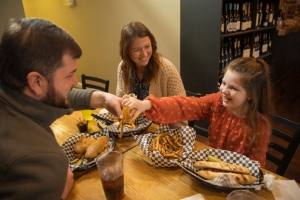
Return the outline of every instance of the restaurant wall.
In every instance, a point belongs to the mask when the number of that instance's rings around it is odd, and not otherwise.
[[[62,27],[71,34],[83,49],[83,55],[78,61],[78,68],[76,75],[79,81],[81,81],[80,75],[83,73],[104,78],[110,80],[109,92],[115,94],[117,78],[117,66],[121,59],[119,55],[119,46],[120,32],[123,26],[129,22],[134,20],[143,22],[149,28],[156,38],[158,45],[158,52],[171,61],[179,71],[180,67],[180,0],[76,0],[76,7],[68,7],[64,6],[63,0],[22,0],[26,17],[40,17],[51,21]]]
[[[23,8],[22,0],[0,0],[0,37],[1,37],[4,30],[5,26],[10,18],[20,18],[25,17],[25,14]]]

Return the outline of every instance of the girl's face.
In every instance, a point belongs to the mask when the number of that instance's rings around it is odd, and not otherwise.
[[[242,85],[240,81],[240,77],[238,73],[231,70],[227,70],[222,80],[222,83],[220,87],[220,91],[222,95],[222,99],[224,107],[226,107],[233,113],[239,116],[244,116],[246,111],[247,111],[248,100],[252,99],[251,98],[246,92]]]
[[[146,37],[140,38],[138,37],[133,40],[129,47],[129,56],[135,63],[137,67],[145,67],[148,63],[152,54],[152,48],[150,39],[147,35]]]

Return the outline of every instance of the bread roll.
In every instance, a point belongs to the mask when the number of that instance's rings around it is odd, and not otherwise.
[[[224,171],[232,172],[237,173],[247,174],[250,175],[250,170],[248,168],[241,166],[233,164],[226,163],[214,162],[200,161],[196,161],[194,164],[195,169],[218,169]]]
[[[108,137],[106,136],[102,136],[88,146],[86,150],[85,157],[86,158],[93,158],[97,157],[97,155],[103,151],[107,145],[108,141]]]
[[[78,141],[74,146],[74,156],[77,157],[82,157],[84,154],[88,146],[95,141],[97,140],[94,138],[86,138],[83,134]]]
[[[250,184],[254,183],[257,179],[256,177],[249,175],[242,174],[230,173],[218,172],[214,172],[206,170],[201,170],[197,172],[197,173],[204,178],[207,179],[211,180],[219,176],[220,175],[226,174],[230,176],[238,183],[243,185],[246,184]]]

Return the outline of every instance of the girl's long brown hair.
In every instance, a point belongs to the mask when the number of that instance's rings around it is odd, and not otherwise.
[[[270,70],[269,66],[265,61],[261,59],[248,58],[240,58],[236,59],[229,63],[229,64],[225,69],[225,74],[227,70],[231,70],[235,72],[239,73],[241,79],[242,86],[246,91],[252,98],[248,103],[249,108],[246,114],[246,123],[253,131],[253,137],[251,142],[249,146],[251,147],[256,137],[256,128],[259,121],[264,121],[260,114],[262,114],[269,119],[269,111],[271,104],[272,91],[271,86],[270,74]]]
[[[158,75],[159,67],[159,63],[160,55],[157,51],[157,44],[155,38],[147,27],[143,24],[141,22],[133,21],[124,26],[121,32],[121,38],[119,44],[120,50],[119,48],[119,53],[122,58],[123,62],[121,66],[122,72],[122,77],[125,85],[125,89],[126,93],[128,93],[130,88],[130,74],[132,70],[135,71],[135,64],[131,59],[129,56],[129,47],[131,43],[134,39],[138,37],[140,38],[147,37],[147,35],[150,39],[152,48],[152,55],[147,66],[148,70],[147,76],[143,78],[145,78],[145,85],[149,85],[152,80],[156,80]]]

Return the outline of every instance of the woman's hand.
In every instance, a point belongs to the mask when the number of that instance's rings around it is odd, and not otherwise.
[[[148,100],[144,100],[142,101],[130,96],[131,95],[124,95],[122,98],[122,106],[127,105],[129,106],[131,110],[130,114],[132,115],[130,116],[134,116],[136,112],[141,113],[145,111],[145,110],[149,110],[151,107],[151,102]]]

